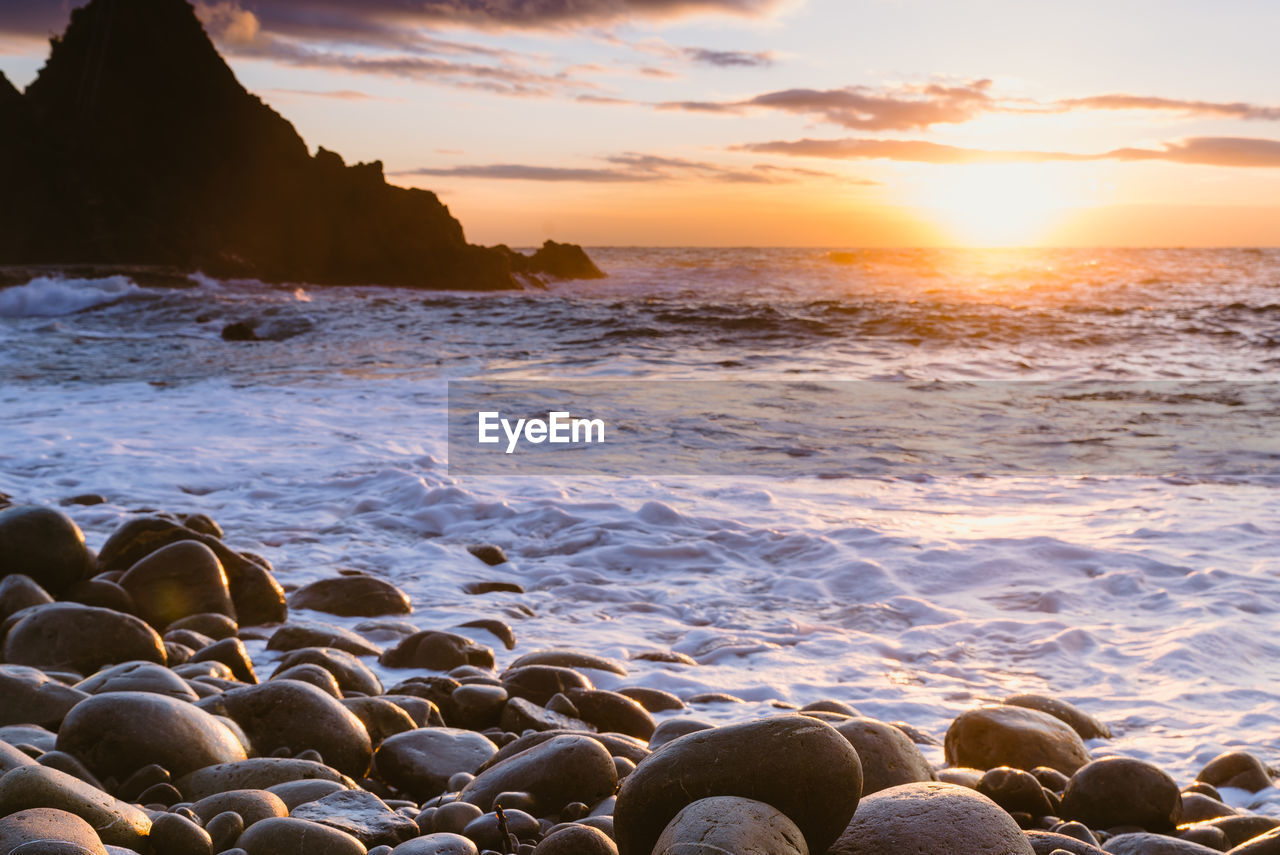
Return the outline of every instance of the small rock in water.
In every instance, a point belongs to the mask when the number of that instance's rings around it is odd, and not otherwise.
[[[490,544],[477,544],[466,547],[468,552],[489,566],[496,566],[507,562],[508,558],[502,548],[498,546]]]
[[[356,656],[376,656],[382,653],[381,649],[356,633],[337,626],[316,622],[285,624],[272,634],[267,645],[267,650],[289,651],[306,647],[326,647],[341,650]]]
[[[514,632],[508,624],[500,620],[483,618],[468,621],[458,625],[462,628],[478,628],[489,632],[502,642],[506,650],[512,650],[516,645],[516,637]]]
[[[698,665],[697,661],[686,654],[667,650],[651,650],[632,654],[630,658],[637,660],[694,666]]]
[[[711,729],[715,725],[700,720],[684,718],[674,718],[665,720],[658,724],[649,740],[649,747],[654,750],[673,740],[690,733]]]
[[[512,593],[521,594],[525,593],[525,589],[517,583],[496,581],[470,582],[461,587],[464,592],[471,595],[482,595],[490,593]]]
[[[602,656],[570,650],[541,650],[525,654],[519,657],[508,667],[508,671],[532,665],[552,666],[573,669],[586,668],[610,672],[625,677],[628,672],[626,667],[622,662]]]
[[[233,342],[253,342],[260,341],[253,327],[250,323],[243,321],[235,321],[224,326],[221,332],[221,338],[226,341]]]
[[[674,694],[661,690],[643,687],[626,687],[618,689],[619,693],[634,700],[651,713],[675,710],[684,708],[683,702]]]
[[[695,694],[685,699],[687,704],[701,704],[705,705],[718,704],[740,704],[745,703],[742,698],[725,693],[711,692],[700,693]]]
[[[390,582],[371,576],[360,574],[330,578],[316,581],[296,591],[289,599],[290,608],[310,609],[340,616],[376,617],[380,616],[410,614],[412,606],[408,597],[404,592]]]

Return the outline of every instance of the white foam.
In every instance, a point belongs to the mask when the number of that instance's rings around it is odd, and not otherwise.
[[[142,289],[124,275],[93,279],[38,277],[22,285],[0,289],[0,317],[51,317],[73,314],[93,307],[115,302],[142,293]]]

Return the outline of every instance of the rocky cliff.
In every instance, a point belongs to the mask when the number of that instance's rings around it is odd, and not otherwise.
[[[24,94],[0,76],[0,265],[150,265],[202,271],[214,276],[330,284],[376,284],[439,288],[516,288],[512,273],[534,272],[522,255],[467,244],[461,225],[433,193],[386,184],[381,163],[347,165],[339,155],[321,148],[314,156],[289,122],[241,86],[204,31],[186,0],[95,0],[74,12],[64,36],[52,40],[49,60]]]

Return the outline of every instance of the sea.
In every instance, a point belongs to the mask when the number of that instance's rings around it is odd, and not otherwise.
[[[1074,702],[1112,727],[1114,738],[1089,743],[1096,755],[1123,754],[1156,762],[1185,784],[1216,753],[1242,748],[1280,766],[1280,307],[1280,249],[1119,249],[900,250],[599,248],[589,251],[608,279],[534,284],[519,292],[471,293],[193,279],[188,287],[147,287],[124,275],[90,280],[48,275],[0,291],[0,490],[19,501],[52,504],[96,492],[105,504],[65,506],[96,549],[123,520],[152,511],[207,513],[224,527],[228,544],[265,555],[290,588],[350,568],[392,580],[414,600],[413,625],[446,630],[485,616],[509,622],[519,642],[513,651],[482,629],[459,630],[496,650],[499,668],[529,650],[569,647],[627,660],[629,675],[589,672],[601,688],[647,685],[685,697],[720,692],[742,701],[699,704],[679,713],[715,722],[743,720],[830,697],[882,720],[907,722],[939,741],[958,712],[1023,691]],[[497,467],[450,466],[450,389],[477,383],[529,385],[571,383],[613,392],[750,388],[769,414],[767,437],[750,417],[700,423],[696,406],[681,433],[706,442],[678,465],[609,470],[607,463],[532,474],[504,457]],[[865,393],[932,388],[976,390],[977,403],[948,406],[943,417],[888,412],[872,447],[838,430],[789,445],[777,427],[833,384]],[[1042,436],[1048,448],[1116,449],[1104,459],[1038,455],[1004,437]],[[976,456],[917,450],[894,439],[912,425]],[[1280,788],[1226,793],[1233,804],[1280,816]],[[476,543],[501,545],[510,562],[489,568],[466,550]],[[1147,437],[1186,457],[1133,454],[1124,443]],[[525,593],[465,594],[468,582],[516,582]],[[1064,424],[1045,414],[1083,399],[1096,407]],[[241,321],[263,341],[226,342],[221,330]],[[682,652],[696,665],[633,658],[651,650]],[[275,667],[261,641],[249,645],[261,671]],[[354,627],[361,619],[297,613]]]

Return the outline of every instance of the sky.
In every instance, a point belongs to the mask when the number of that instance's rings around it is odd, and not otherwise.
[[[292,121],[310,146],[339,151],[349,162],[381,160],[392,183],[434,189],[451,208],[473,242],[530,246],[548,237],[589,245],[917,246],[930,245],[1280,246],[1280,4],[1270,0],[1037,0],[331,0],[203,0],[196,10],[241,82]],[[21,88],[33,79],[74,1],[0,0],[0,68]]]

